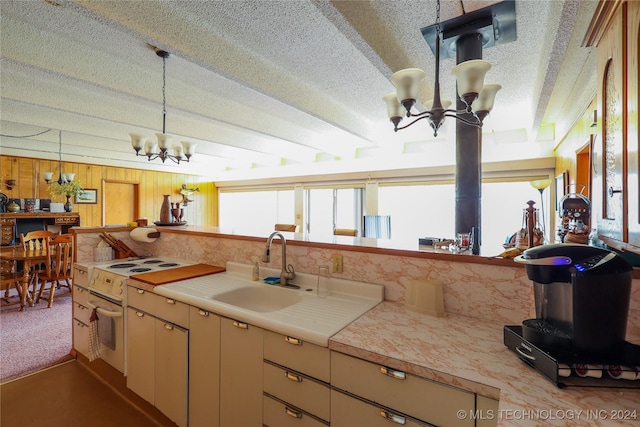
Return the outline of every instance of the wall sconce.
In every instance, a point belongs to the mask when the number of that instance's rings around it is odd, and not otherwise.
[[[9,190],[12,190],[16,184],[16,180],[14,179],[8,179],[4,181],[6,186]]]

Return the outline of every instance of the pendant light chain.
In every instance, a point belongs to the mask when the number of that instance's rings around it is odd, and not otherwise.
[[[59,175],[58,184],[60,184],[60,185],[64,182],[62,176],[62,166],[61,153],[62,145],[61,130],[59,130]]]
[[[166,106],[166,56],[162,55],[163,63],[163,73],[162,77],[163,81],[162,87],[163,105],[162,116],[163,114],[163,122],[162,133],[165,134],[166,132],[166,113],[167,115]]]
[[[436,11],[436,33],[439,34],[440,34],[441,31],[440,26],[440,0],[437,0]]]

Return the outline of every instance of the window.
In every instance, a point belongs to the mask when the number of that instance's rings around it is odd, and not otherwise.
[[[453,236],[455,225],[454,221],[455,191],[454,184],[436,184],[380,186],[378,190],[378,214],[391,216],[392,239],[409,245],[417,245],[418,237],[442,237]]]
[[[220,192],[219,197],[219,223],[221,228],[238,232],[254,233],[260,235],[273,231],[276,223],[295,223],[294,216],[294,191],[290,189],[280,190]]]
[[[305,214],[306,222],[305,227],[306,231],[313,235],[332,235],[334,228],[342,228],[355,229],[359,231],[358,236],[362,230],[363,200],[363,194],[364,190],[361,188],[314,188],[305,190]]]
[[[380,186],[378,194],[378,213],[391,215],[392,239],[408,245],[417,245],[418,237],[433,237],[452,238],[455,233],[455,184],[439,183],[424,184]],[[532,199],[535,203],[534,208],[541,208],[540,193],[530,185],[529,181],[521,182],[494,182],[482,184],[481,223],[482,244],[488,247],[499,247],[511,235],[522,227],[523,211],[527,206],[526,202]],[[549,189],[542,194],[545,198],[544,205],[547,236],[549,236]]]

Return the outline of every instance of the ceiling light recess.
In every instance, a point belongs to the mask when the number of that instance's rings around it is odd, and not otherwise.
[[[146,136],[136,133],[130,133],[131,142],[137,156],[142,155],[146,155],[149,161],[159,159],[164,163],[167,158],[178,164],[183,160],[189,162],[190,158],[195,152],[196,143],[187,141],[183,141],[180,143],[172,144],[172,137],[166,134],[166,59],[171,55],[166,51],[156,48],[155,53],[162,58],[163,64],[163,73],[162,77],[163,81],[162,90],[163,101],[162,118],[162,133],[156,133],[157,143],[151,141],[147,141]],[[170,145],[173,150],[173,155],[168,152]],[[140,155],[140,151],[144,148],[144,153]]]
[[[436,25],[422,29],[425,41],[435,27],[435,70],[434,99],[422,103],[427,110],[420,112],[412,112],[418,96],[421,83],[427,73],[419,69],[411,68],[398,71],[390,77],[397,91],[384,96],[383,100],[386,104],[389,118],[394,126],[394,131],[402,130],[423,119],[427,119],[436,137],[445,117],[452,117],[468,125],[481,127],[484,119],[492,109],[497,92],[502,88],[499,84],[484,84],[484,77],[492,65],[486,61],[474,59],[459,63],[452,71],[457,80],[457,93],[464,105],[464,109],[449,109],[451,101],[441,100],[439,67],[441,46],[443,33],[440,21],[440,0],[438,0],[436,8]],[[443,35],[457,38],[461,35],[479,33],[484,39],[487,25],[493,28],[491,32],[493,39],[487,45],[498,45],[501,37],[505,37],[497,18],[500,14],[490,8],[486,8],[442,23],[446,30]],[[502,44],[515,39],[515,26],[503,24],[503,28],[514,28],[505,35],[509,40],[501,40]],[[399,126],[404,116],[415,119],[404,126]],[[513,8],[513,2],[506,0],[507,8]],[[451,29],[459,26],[458,31]],[[515,19],[514,11],[511,18]],[[464,34],[460,32],[464,28]]]

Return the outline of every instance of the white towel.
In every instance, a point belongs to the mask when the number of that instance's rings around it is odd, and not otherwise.
[[[89,346],[89,360],[90,362],[100,358],[100,347],[98,327],[98,321],[99,321],[96,308],[94,308],[91,315],[90,320]]]

